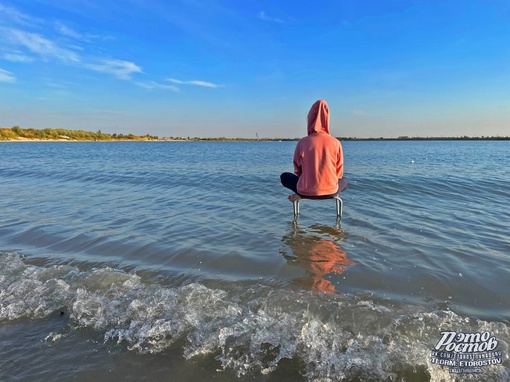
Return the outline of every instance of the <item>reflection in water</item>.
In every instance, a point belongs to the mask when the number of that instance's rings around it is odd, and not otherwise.
[[[291,223],[291,231],[281,239],[290,249],[292,253],[282,252],[282,254],[289,264],[298,266],[304,269],[308,276],[292,280],[296,285],[304,289],[329,293],[333,292],[336,288],[324,277],[328,274],[333,273],[341,274],[350,266],[356,264],[348,258],[346,252],[342,250],[338,242],[342,240],[344,235],[339,226],[332,227],[317,225],[313,225],[306,229],[299,227],[296,220]]]

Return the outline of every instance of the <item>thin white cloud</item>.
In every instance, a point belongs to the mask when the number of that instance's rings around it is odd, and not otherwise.
[[[85,56],[86,46],[80,43],[89,43],[93,40],[102,39],[108,39],[112,37],[94,35],[75,30],[61,21],[46,22],[23,13],[16,8],[4,5],[0,0],[0,59],[18,63],[28,63],[40,60],[49,62],[56,61],[64,64],[112,75],[119,79],[130,80],[133,74],[142,72],[142,68],[132,62],[113,58],[106,58]],[[49,26],[60,34],[59,39],[47,38],[48,34],[39,31]],[[145,87],[150,86],[163,88],[165,85],[168,90],[179,91],[176,86],[153,83],[145,83]],[[16,79],[9,73],[2,70],[2,82],[11,82]],[[39,28],[37,33],[30,31],[35,24]],[[65,46],[58,40],[66,41]]]
[[[264,11],[260,11],[258,15],[259,19],[264,20],[262,21],[277,23],[284,24],[285,22],[281,19],[267,16],[265,12]]]
[[[55,27],[58,32],[63,35],[69,37],[76,39],[83,39],[84,37],[82,34],[68,27],[62,23],[58,21],[56,22],[55,23]]]
[[[23,25],[30,25],[38,21],[38,20],[21,12],[15,8],[4,5],[0,3],[0,23],[4,22],[7,24],[13,23]]]
[[[12,44],[26,48],[31,52],[40,56],[44,59],[51,59],[51,58],[66,62],[79,62],[80,60],[79,56],[74,52],[68,49],[62,48],[53,42],[45,38],[41,35],[12,28],[3,28],[2,31],[6,39]]]
[[[143,88],[151,90],[154,89],[161,89],[170,90],[176,92],[180,92],[180,89],[176,86],[163,84],[152,81],[147,81],[149,82],[135,82],[135,84]]]
[[[187,81],[177,80],[179,79],[168,78],[167,81],[177,84],[184,85],[191,85],[204,87],[217,88],[220,86],[218,85],[210,82],[195,80]]]
[[[55,29],[59,32],[62,36],[81,41],[89,43],[95,40],[106,40],[113,38],[109,36],[102,36],[86,33],[81,33],[69,27],[60,21],[56,21],[54,24]]]
[[[87,64],[86,67],[91,70],[103,73],[111,74],[120,79],[127,80],[131,79],[131,75],[135,73],[142,73],[142,69],[137,65],[133,63],[128,61],[112,59],[109,59],[97,64]]]
[[[9,53],[3,53],[2,58],[8,61],[15,62],[21,62],[26,63],[33,62],[34,58],[30,56],[28,56],[19,52],[13,52]]]
[[[0,82],[5,82],[12,83],[16,82],[16,78],[12,75],[12,73],[6,70],[2,69],[0,69]]]

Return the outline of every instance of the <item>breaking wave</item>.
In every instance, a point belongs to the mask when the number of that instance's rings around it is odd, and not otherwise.
[[[491,332],[498,340],[498,348],[504,355],[504,363],[484,368],[484,381],[510,380],[508,345],[510,338],[509,326],[503,322],[489,322],[458,315],[450,311],[424,311],[417,307],[375,299],[369,294],[355,295],[314,293],[296,289],[289,285],[275,285],[268,280],[208,284],[207,282],[171,286],[144,279],[138,275],[107,267],[84,270],[68,265],[43,266],[31,264],[15,252],[0,252],[0,322],[16,320],[38,320],[59,312],[70,317],[67,325],[62,331],[46,333],[46,341],[58,341],[72,331],[87,328],[104,336],[104,341],[137,353],[160,353],[171,346],[182,343],[182,353],[187,360],[202,355],[214,355],[223,369],[231,369],[240,377],[246,375],[268,374],[279,368],[283,360],[294,360],[299,365],[301,374],[308,380],[434,380],[455,381],[455,376],[450,374],[448,368],[431,363],[431,352],[443,330],[470,332]],[[462,380],[476,380],[477,375],[465,375]]]

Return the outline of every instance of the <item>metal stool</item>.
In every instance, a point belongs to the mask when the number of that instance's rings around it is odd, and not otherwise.
[[[315,197],[306,197],[300,196],[296,199],[293,202],[294,216],[296,217],[300,212],[300,201],[303,199],[321,200],[326,199],[335,199],[336,203],[336,208],[337,216],[340,220],[342,216],[343,204],[343,202],[339,195],[334,195],[336,196],[319,197],[321,196]]]

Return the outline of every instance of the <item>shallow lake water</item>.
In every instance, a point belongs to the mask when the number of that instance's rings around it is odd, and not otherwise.
[[[217,381],[401,380],[408,381],[501,381],[510,379],[509,343],[510,339],[510,211],[510,142],[504,141],[343,141],[348,189],[341,195],[344,203],[342,220],[337,220],[334,200],[303,200],[297,220],[278,175],[292,169],[293,142],[0,142],[0,381],[212,380]],[[480,351],[450,353],[470,355],[464,366],[433,353],[443,332],[478,334]],[[483,358],[493,365],[474,362]]]

